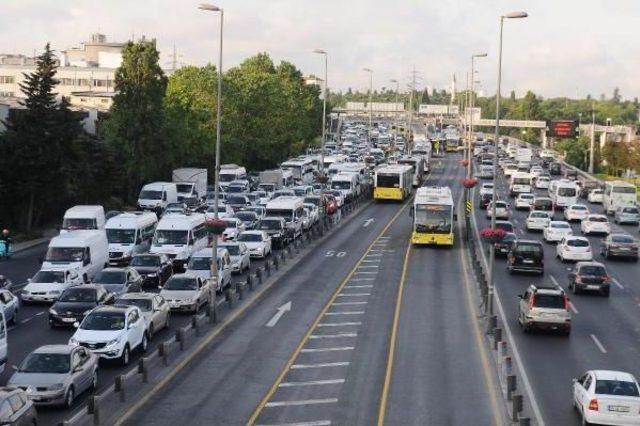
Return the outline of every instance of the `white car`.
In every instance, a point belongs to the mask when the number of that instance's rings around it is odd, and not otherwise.
[[[307,209],[309,210],[309,217],[310,223],[312,226],[316,224],[319,220],[319,211],[318,207],[314,204],[310,203],[304,203],[303,206]]]
[[[534,230],[539,231],[543,231],[549,224],[551,220],[549,212],[543,211],[531,211],[526,221],[526,227],[529,232]]]
[[[55,302],[63,291],[68,288],[73,286],[83,284],[82,279],[75,270],[55,269],[39,270],[32,278],[28,279],[28,283],[20,293],[21,299],[25,302]]]
[[[581,231],[584,235],[597,234],[603,234],[608,235],[610,232],[610,225],[607,216],[600,214],[591,214],[581,221]]]
[[[560,241],[565,237],[573,235],[573,231],[569,223],[564,221],[550,221],[547,227],[543,229],[543,237],[544,241],[549,242],[556,242]]]
[[[243,242],[249,250],[251,257],[266,258],[272,251],[271,239],[265,231],[252,230],[242,232],[237,238],[237,242]]]
[[[226,218],[224,219],[227,224],[227,228],[224,230],[222,235],[224,240],[232,240],[236,239],[238,235],[242,232],[244,232],[246,228],[244,223],[240,219],[236,218]]]
[[[226,242],[218,246],[227,249],[229,253],[231,261],[231,271],[234,273],[241,273],[250,268],[250,255],[249,250],[245,244],[241,242]]]
[[[589,192],[588,197],[588,202],[602,204],[603,202],[604,193],[602,189],[594,189]]]
[[[537,179],[540,175],[544,173],[544,170],[539,166],[532,166],[530,170],[530,175],[531,173],[532,177]]]
[[[584,219],[589,215],[589,211],[586,205],[580,204],[573,204],[565,208],[564,213],[564,219],[570,222],[573,221],[580,221]]]
[[[480,188],[479,193],[481,197],[485,194],[493,194],[494,192],[493,183],[483,183]]]
[[[632,425],[640,425],[640,395],[639,384],[633,375],[622,371],[600,370],[590,370],[577,379],[573,379],[573,402],[574,406],[582,416],[583,424]]]
[[[535,197],[534,194],[530,193],[522,193],[517,196],[517,197],[515,201],[515,207],[517,210],[522,209],[530,209],[532,204]]]
[[[538,189],[548,189],[549,187],[550,182],[550,178],[546,176],[541,176],[536,179],[535,184],[535,188]]]
[[[163,286],[160,294],[168,303],[171,310],[197,313],[200,307],[211,302],[212,292],[210,289],[210,280],[184,273],[171,276]]]
[[[563,262],[567,260],[576,261],[589,261],[593,260],[593,253],[588,239],[584,237],[574,236],[569,236],[563,238],[558,244],[556,249],[558,258]]]
[[[509,204],[504,201],[497,200],[499,201],[495,201],[495,213],[496,219],[509,219]],[[486,215],[487,219],[490,219],[493,213],[493,201],[487,205],[486,211]]]
[[[113,306],[100,306],[91,310],[78,326],[78,328],[69,341],[70,345],[85,347],[101,358],[108,359],[119,359],[121,364],[125,365],[129,363],[131,351],[139,348],[143,353],[147,350],[148,342],[148,333],[143,315],[138,307],[132,306],[115,305]]]

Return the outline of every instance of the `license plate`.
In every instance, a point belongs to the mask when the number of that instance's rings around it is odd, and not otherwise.
[[[589,285],[588,284],[587,289],[592,290],[599,290],[600,288],[600,286],[596,285]]]
[[[622,247],[618,250],[623,251],[629,251],[630,249],[626,247]]]
[[[72,323],[76,321],[76,319],[74,318],[62,318],[62,322],[68,323]]]
[[[608,408],[609,411],[616,412],[621,412],[625,413],[630,411],[630,407],[624,406],[615,406],[609,405]]]
[[[523,260],[523,263],[528,264],[530,264],[535,263],[531,260]]]

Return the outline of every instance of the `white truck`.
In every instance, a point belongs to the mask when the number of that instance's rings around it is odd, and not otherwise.
[[[532,186],[531,188],[532,181],[532,177],[530,173],[520,172],[514,172],[511,176],[510,180],[509,191],[511,197],[514,197],[522,193],[532,193]]]
[[[603,198],[603,207],[608,215],[612,215],[618,207],[628,207],[637,205],[637,191],[635,185],[624,181],[611,181],[605,183],[605,188]]]
[[[280,189],[284,186],[284,178],[285,172],[281,169],[272,169],[259,172],[259,179],[261,185],[272,185],[268,187],[272,189],[268,192],[271,192]]]
[[[207,169],[199,168],[180,168],[173,170],[172,176],[172,182],[176,184],[177,190],[177,197],[178,201],[182,201],[185,198],[190,198],[205,199],[207,191],[208,174]]]
[[[531,149],[529,148],[519,148],[521,147],[517,148],[517,149],[515,158],[516,162],[531,163],[532,158],[533,154]]]
[[[235,164],[224,164],[220,166],[219,177],[220,182],[219,183],[220,187],[224,188],[228,187],[231,182],[235,180],[239,180],[246,179],[247,173],[245,167],[242,167]]]

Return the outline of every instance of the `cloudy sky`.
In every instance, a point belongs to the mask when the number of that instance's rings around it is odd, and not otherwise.
[[[329,53],[329,87],[340,89],[368,87],[368,78],[361,68],[368,67],[374,69],[374,87],[390,86],[389,79],[396,78],[407,84],[414,65],[420,76],[419,86],[448,87],[455,72],[459,85],[464,83],[472,53],[487,52],[489,57],[478,61],[478,78],[484,91],[494,92],[497,71],[498,23],[500,14],[515,10],[526,10],[530,15],[528,19],[506,21],[503,69],[503,94],[515,89],[519,95],[530,89],[546,97],[611,94],[617,85],[626,99],[640,96],[640,45],[637,41],[637,32],[640,27],[640,0],[394,0],[214,0],[225,12],[225,69],[236,64],[246,57],[260,51],[267,51],[277,60],[285,59],[294,63],[306,73],[323,74],[321,58],[311,53],[314,48],[325,48]],[[49,41],[56,50],[75,46],[94,32],[100,32],[117,41],[145,35],[156,38],[163,55],[163,66],[169,66],[171,47],[176,44],[182,63],[203,64],[217,57],[218,20],[215,15],[197,10],[200,0],[2,0],[3,31],[0,52],[32,54]]]

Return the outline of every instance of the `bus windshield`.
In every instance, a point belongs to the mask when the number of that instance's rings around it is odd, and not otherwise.
[[[416,205],[414,215],[415,213],[415,231],[419,233],[451,233],[452,229],[452,206],[448,205],[437,205]]]
[[[383,188],[400,188],[400,176],[397,174],[388,174],[378,173],[376,176],[376,186]]]

